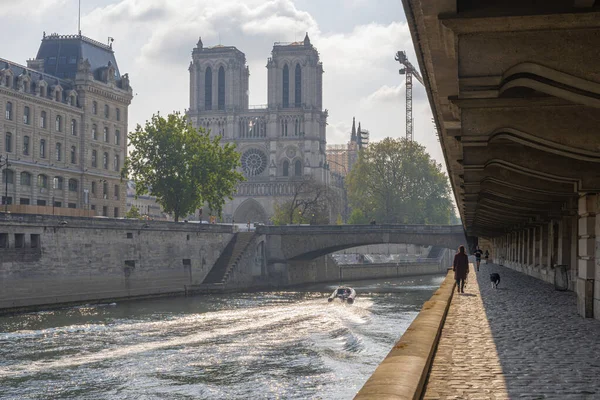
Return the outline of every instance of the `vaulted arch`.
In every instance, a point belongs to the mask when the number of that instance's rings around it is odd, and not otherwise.
[[[295,107],[300,107],[302,102],[301,100],[302,98],[302,74],[300,64],[296,64],[295,71],[295,93],[294,91],[295,99]]]
[[[253,223],[258,222],[263,223],[263,224],[268,222],[268,220],[266,212],[262,205],[254,199],[250,198],[240,204],[235,210],[233,219],[239,223],[249,222]]]
[[[221,66],[218,71],[218,110],[224,110],[225,108],[225,71],[223,66]]]
[[[289,69],[287,63],[283,68],[282,89],[282,105],[285,109],[289,107]]]

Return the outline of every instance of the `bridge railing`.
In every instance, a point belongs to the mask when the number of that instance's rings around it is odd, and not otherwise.
[[[297,234],[310,234],[329,233],[336,234],[383,233],[387,232],[394,233],[453,234],[464,234],[464,230],[462,225],[408,225],[386,224],[372,225],[369,224],[365,225],[293,225],[277,226],[257,225],[256,230],[257,234],[270,234],[274,235]]]

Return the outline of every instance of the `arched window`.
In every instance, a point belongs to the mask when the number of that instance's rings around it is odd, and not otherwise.
[[[109,118],[109,107],[106,103],[104,107],[104,116],[105,118]]]
[[[108,169],[108,154],[106,151],[103,155],[103,167],[104,169]]]
[[[95,140],[97,140],[97,127],[94,123],[92,126],[92,138]]]
[[[286,159],[283,163],[283,176],[289,176],[289,163]]]
[[[47,189],[48,187],[48,177],[45,175],[41,174],[39,175],[38,176],[38,187]]]
[[[70,162],[73,164],[77,163],[76,162],[76,148],[75,146],[71,146],[70,158]]]
[[[58,176],[56,177],[54,177],[54,189],[57,190],[63,190],[63,178]]]
[[[96,183],[97,182],[93,181],[91,183],[91,191],[92,195],[94,195],[95,198],[96,190]]]
[[[47,97],[47,89],[45,85],[45,84],[41,85],[40,86],[40,97]]]
[[[61,132],[62,130],[62,117],[59,115],[56,116],[55,125],[55,129],[57,132]]]
[[[295,176],[301,176],[302,174],[302,165],[300,160],[297,160],[295,163]]]
[[[41,128],[46,128],[46,113],[45,111],[41,111],[40,118],[40,123],[39,121],[40,127]]]
[[[40,158],[45,158],[46,156],[46,140],[44,139],[40,139]]]
[[[23,146],[22,149],[23,155],[29,155],[29,150],[30,140],[29,136],[25,136],[23,137],[22,146]]]
[[[212,71],[210,67],[207,67],[206,71],[205,72],[205,110],[212,110]]]
[[[74,119],[72,119],[71,124],[71,132],[73,136],[76,136],[77,134],[77,121]]]
[[[60,102],[62,99],[62,92],[60,90],[56,89],[55,92],[55,101]]]
[[[295,136],[298,136],[299,134],[299,120],[297,119],[295,119]]]
[[[69,191],[76,192],[78,189],[78,181],[75,179],[69,179],[68,183],[68,187]]]
[[[27,106],[24,107],[23,118],[23,123],[27,125],[31,124],[30,123],[30,108]]]
[[[103,195],[104,199],[107,199],[108,197],[108,184],[105,179],[103,182]]]
[[[114,140],[114,144],[116,145],[120,145],[120,131],[118,130],[115,131]]]
[[[6,184],[6,183],[10,184],[14,184],[14,171],[9,169],[3,169],[2,172],[2,183]]]
[[[5,118],[8,120],[12,120],[12,104],[11,102],[7,102],[6,105],[6,109]]]
[[[282,85],[283,83],[282,94],[283,98],[282,99],[282,103],[284,108],[288,108],[289,106],[289,69],[287,65],[288,64],[286,64],[283,69],[283,76]]]
[[[96,150],[92,150],[91,162],[91,166],[93,167],[97,167],[97,152]]]
[[[12,134],[9,132],[8,131],[5,135],[5,151],[8,152],[12,152]]]
[[[104,127],[103,130],[103,138],[104,142],[109,142],[109,140],[108,127]]]
[[[225,108],[225,72],[223,67],[222,65],[219,69],[218,74],[218,110],[224,110]]]
[[[301,68],[299,64],[297,64],[295,70],[295,107],[300,107],[301,105]]]
[[[95,101],[93,101],[92,106],[92,113],[95,115],[97,115],[97,102]]]
[[[120,109],[118,108],[116,108],[116,120],[119,121],[120,121]]]
[[[22,172],[20,175],[20,184],[26,186],[31,186],[31,174],[30,174],[27,172]]]
[[[62,152],[61,143],[56,143],[56,148],[55,146],[56,152],[56,159],[57,161],[61,161],[62,157]]]
[[[119,155],[114,155],[113,166],[113,167],[115,171],[119,171],[120,167],[120,159]]]

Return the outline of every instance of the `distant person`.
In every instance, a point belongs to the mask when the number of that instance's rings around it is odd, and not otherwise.
[[[480,264],[481,260],[481,257],[483,253],[481,249],[477,246],[475,251],[474,254],[476,258],[476,270],[479,271]]]
[[[370,225],[376,225],[376,222],[373,218],[370,222]]]
[[[459,251],[454,258],[453,265],[454,277],[456,282],[457,288],[458,293],[464,293],[465,282],[467,278],[469,271],[469,266],[468,257],[465,251],[465,247],[460,245]]]
[[[490,251],[486,250],[484,255],[486,263],[487,264],[488,264],[489,252]]]

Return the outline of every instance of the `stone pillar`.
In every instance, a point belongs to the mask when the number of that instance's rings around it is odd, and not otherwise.
[[[579,217],[578,224],[578,272],[576,289],[577,295],[578,313],[585,318],[590,318],[595,317],[600,319],[600,310],[597,305],[593,306],[599,301],[594,299],[595,295],[594,285],[596,277],[595,259],[596,253],[595,247],[596,241],[596,214],[598,207],[598,195],[594,194],[585,194],[579,197],[578,208],[578,213]],[[594,314],[594,307],[598,311]]]
[[[540,237],[538,241],[539,251],[539,260],[538,262],[541,269],[547,268],[549,265],[548,261],[549,257],[548,247],[549,237],[549,224],[542,224],[539,228]]]
[[[537,241],[537,227],[533,227],[531,230],[531,250],[532,254],[531,259],[531,266],[534,267],[536,266],[538,262]]]

